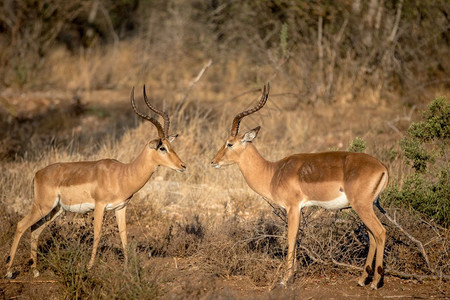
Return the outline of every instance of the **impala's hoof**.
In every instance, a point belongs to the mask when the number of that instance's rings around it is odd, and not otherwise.
[[[18,276],[20,272],[18,271],[13,271],[15,272],[10,271],[9,270],[5,276],[8,279],[14,279]]]
[[[93,265],[93,263],[89,263],[87,266],[88,271],[89,270],[92,269]]]
[[[34,269],[32,270],[34,278],[39,277],[40,273],[37,269]]]
[[[364,287],[366,284],[366,279],[362,279],[362,278],[358,280],[358,286]]]
[[[277,290],[286,289],[287,287],[286,282],[283,280],[281,280],[281,281],[273,285],[270,289],[271,291],[273,290]]]
[[[370,287],[372,290],[377,290],[378,288],[378,283],[372,283]]]

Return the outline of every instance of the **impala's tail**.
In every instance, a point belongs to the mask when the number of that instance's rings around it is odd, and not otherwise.
[[[387,171],[386,171],[382,173],[382,174],[378,184],[375,190],[376,195],[377,195],[375,200],[374,201],[374,205],[379,209],[382,214],[386,214],[386,212],[381,206],[380,201],[380,195],[387,185],[388,181],[388,175]]]
[[[386,212],[381,206],[379,201],[380,199],[380,197],[379,194],[374,202],[375,206],[379,209],[382,214],[386,214]]]

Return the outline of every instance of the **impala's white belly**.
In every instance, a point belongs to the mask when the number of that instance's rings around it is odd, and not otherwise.
[[[113,204],[107,204],[105,208],[105,210],[114,210],[118,209],[119,210],[123,208],[127,203],[128,202],[121,202],[123,203]]]
[[[82,203],[78,204],[68,205],[64,204],[61,200],[60,204],[62,208],[66,211],[68,211],[76,213],[86,213],[94,210],[95,208],[95,203]],[[105,208],[105,210],[109,211],[110,210],[122,209],[127,203],[125,202],[121,202],[123,203],[115,204],[107,204]]]
[[[91,196],[91,192],[94,188],[92,184],[80,184],[82,185],[68,186],[64,186],[59,188],[59,194],[55,202],[55,206],[59,203],[64,210],[76,213],[86,213],[95,210],[95,199]],[[105,206],[105,210],[114,210],[123,208],[129,201],[126,200],[119,199],[110,203]]]
[[[93,185],[88,183],[89,184],[83,184],[71,186],[61,186],[59,189],[59,195],[58,199],[61,206],[64,210],[77,213],[86,213],[95,209],[95,202],[91,195],[90,191],[93,189]]]
[[[66,211],[68,211],[78,213],[86,213],[91,211],[94,210],[95,206],[95,203],[84,203],[69,205],[63,203],[63,201],[60,201],[60,204],[62,208]]]
[[[345,193],[342,193],[342,195],[332,200],[321,201],[317,200],[303,200],[300,205],[300,209],[304,207],[314,206],[318,206],[322,207],[326,209],[334,210],[341,209],[350,205],[347,197]]]

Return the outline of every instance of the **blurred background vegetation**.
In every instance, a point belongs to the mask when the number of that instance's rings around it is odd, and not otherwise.
[[[52,0],[5,0],[0,8],[0,85],[4,87],[18,86],[30,88],[43,85],[62,88],[99,88],[126,85],[133,79],[143,80],[153,68],[165,64],[188,68],[202,60],[211,59],[223,68],[230,67],[229,61],[237,61],[244,80],[257,82],[270,79],[271,75],[254,72],[257,66],[268,65],[291,85],[292,91],[306,101],[362,101],[369,87],[380,98],[394,99],[392,95],[410,103],[418,102],[429,87],[449,86],[450,3],[445,0],[420,1],[387,0],[353,1],[253,0],[244,1],[194,0],[183,1],[173,0],[123,0],[119,1],[81,0],[68,1]],[[132,46],[132,58],[105,66],[100,66],[89,84],[80,82],[68,86],[67,79],[55,65],[64,56],[61,51],[75,55],[92,55],[89,49],[104,52],[119,51],[127,44]],[[217,85],[228,80],[217,68]]]

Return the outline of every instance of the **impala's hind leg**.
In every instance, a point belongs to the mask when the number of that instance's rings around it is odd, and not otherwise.
[[[35,277],[39,276],[39,272],[36,267],[37,263],[37,252],[38,240],[40,235],[44,229],[60,215],[63,211],[61,207],[57,207],[52,210],[49,214],[36,223],[31,226],[31,254],[30,256],[31,268]]]
[[[358,283],[361,286],[365,286],[367,283],[369,276],[373,275],[372,265],[374,257],[374,255],[376,251],[376,244],[375,239],[371,232],[372,231],[368,231],[369,241],[369,249],[366,260],[361,277],[359,278]]]
[[[359,216],[370,232],[369,236],[370,235],[374,237],[370,239],[370,246],[364,270],[359,282],[360,285],[365,283],[368,275],[368,270],[372,270],[371,269],[372,262],[375,251],[376,253],[375,269],[373,271],[373,280],[371,286],[372,289],[377,289],[381,278],[384,272],[383,265],[383,259],[386,236],[386,231],[377,217],[373,211],[373,207],[371,201],[369,206],[360,206],[356,205],[353,207]]]
[[[11,279],[13,275],[11,270],[19,242],[23,234],[27,229],[47,215],[52,209],[52,207],[42,207],[35,203],[34,204],[31,213],[26,216],[20,221],[18,222],[15,233],[10,252],[10,254],[7,259],[7,272],[6,277]]]

